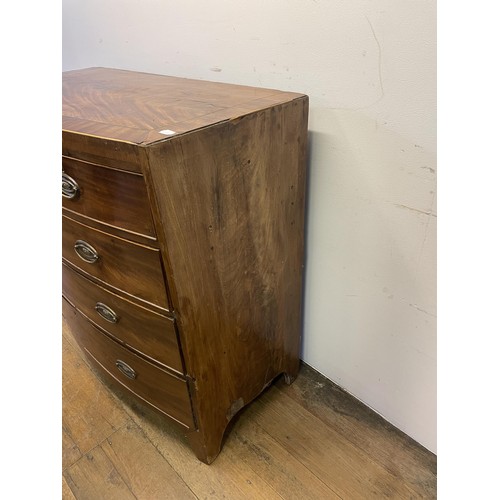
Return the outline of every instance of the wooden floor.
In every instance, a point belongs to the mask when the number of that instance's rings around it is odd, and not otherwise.
[[[152,412],[126,399],[121,401],[107,388],[89,367],[63,321],[63,413],[62,452],[63,474],[62,483],[63,499],[124,500],[131,498],[152,500],[169,498],[176,499],[309,499],[436,498],[436,457],[386,422],[376,414],[304,364],[296,381],[289,387],[279,380],[239,415],[227,436],[222,452],[213,464],[208,466],[197,460],[179,431]]]

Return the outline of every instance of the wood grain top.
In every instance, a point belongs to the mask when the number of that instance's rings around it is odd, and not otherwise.
[[[94,136],[137,144],[146,145],[213,124],[237,118],[250,113],[302,97],[302,94],[237,85],[150,74],[123,70],[103,68],[87,68],[63,73],[62,88],[62,124],[65,131]],[[175,132],[165,134],[164,130]]]

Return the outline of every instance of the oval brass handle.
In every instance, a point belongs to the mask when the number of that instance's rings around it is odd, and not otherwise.
[[[122,361],[121,360],[117,360],[115,364],[116,364],[117,368],[127,377],[131,379],[135,379],[136,377],[136,373],[129,365]]]
[[[62,196],[69,199],[73,199],[77,198],[80,192],[80,188],[76,181],[64,172],[62,172]]]
[[[94,263],[100,258],[97,252],[91,245],[86,242],[82,240],[77,240],[74,245],[75,251],[79,257],[83,260],[88,263]]]
[[[105,304],[101,302],[97,302],[95,306],[95,309],[100,316],[107,321],[111,323],[117,323],[119,319],[118,315],[108,306]]]

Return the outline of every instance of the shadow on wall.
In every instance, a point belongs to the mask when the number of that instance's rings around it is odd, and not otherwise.
[[[436,327],[436,270],[435,155],[359,112],[344,110],[316,110],[321,130],[310,130],[307,172],[305,271],[302,358],[309,364],[383,414],[398,413],[398,399],[403,399],[409,411],[422,416],[432,414],[425,403],[435,393]],[[399,424],[397,415],[392,421]]]
[[[310,175],[312,163],[312,154],[314,142],[315,141],[314,136],[319,133],[316,132],[308,131],[306,168],[305,187],[304,234],[304,270],[301,305],[302,309],[301,322],[301,337],[300,358],[304,361],[304,343],[305,321],[306,290],[307,274],[308,250],[308,240],[309,216],[310,208]]]

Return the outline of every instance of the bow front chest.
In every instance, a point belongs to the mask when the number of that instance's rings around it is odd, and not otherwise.
[[[199,459],[209,464],[218,455],[226,425],[242,407],[252,401],[281,373],[290,383],[298,373],[300,349],[308,98],[303,94],[101,68],[94,68],[63,73],[62,208],[63,312],[73,334],[92,364],[111,384],[180,425]]]

